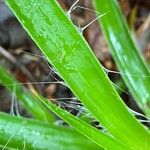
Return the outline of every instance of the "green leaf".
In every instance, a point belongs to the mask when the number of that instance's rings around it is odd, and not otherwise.
[[[3,113],[0,113],[0,145],[4,147],[8,147],[17,149],[36,150],[34,149],[47,150],[53,149],[60,150],[89,150],[93,149],[96,150],[100,150],[101,148],[80,134],[73,130],[68,128],[64,128],[56,126],[41,122],[33,120],[31,120],[23,118],[19,118],[15,116],[11,116]]]
[[[150,146],[150,135],[148,131],[136,120],[134,116],[130,114],[125,105],[122,101],[105,72],[93,54],[90,48],[86,42],[77,31],[75,27],[67,16],[59,6],[55,0],[40,0],[36,1],[24,0],[7,0],[6,2],[13,11],[32,38],[37,44],[41,50],[45,55],[50,63],[53,64],[56,69],[61,76],[74,93],[100,122],[104,128],[108,130],[110,134],[127,146],[137,150],[142,150],[145,145],[145,141],[148,141],[146,149]]]
[[[97,11],[101,13],[106,13],[104,12],[109,11],[105,16],[100,19],[100,23],[103,31],[104,32],[112,54],[124,80],[127,86],[131,92],[141,109],[150,117],[150,72],[145,64],[144,59],[143,61],[142,55],[138,50],[132,38],[125,21],[120,10],[116,0],[94,0],[93,2]]]
[[[127,147],[118,141],[110,135],[108,134],[110,133],[105,133],[96,129],[80,119],[72,115],[68,112],[62,109],[57,106],[56,106],[36,93],[35,91],[34,93],[41,101],[44,104],[52,111],[67,122],[72,126],[78,131],[97,144],[105,149],[112,150],[131,150],[131,149]]]
[[[0,65],[0,83],[2,84],[17,97],[17,99],[21,101],[27,109],[36,119],[41,120],[52,123],[54,122],[54,118],[43,104],[35,97],[31,94],[31,92],[24,87],[9,73],[3,68]]]

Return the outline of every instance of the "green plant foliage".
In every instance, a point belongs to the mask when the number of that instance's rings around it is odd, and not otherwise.
[[[86,127],[85,123],[78,119],[79,120],[72,119],[73,117],[69,115],[65,114],[65,117],[61,116],[63,112],[58,108],[59,112],[54,106],[53,110],[62,117],[83,134],[87,136],[98,144],[101,138],[97,139],[97,135],[105,137],[100,145],[101,145],[107,149],[110,149],[110,144],[114,140],[114,145],[117,146],[115,142],[123,145],[128,148],[135,150],[144,150],[142,149],[148,150],[150,146],[150,135],[148,130],[136,120],[134,116],[130,114],[127,108],[113,86],[107,75],[92,52],[86,41],[82,38],[80,33],[76,29],[76,28],[71,21],[59,6],[55,0],[37,0],[39,1],[31,0],[7,0],[6,2],[13,11],[22,24],[25,28],[29,34],[39,47],[50,63],[53,64],[56,69],[61,76],[74,93],[83,103],[96,118],[103,126],[106,130],[113,138],[109,136],[105,136],[101,133],[97,134],[97,130],[91,128],[92,132],[88,131],[91,126]],[[82,126],[77,129],[77,125]],[[106,139],[109,141],[107,146]],[[89,134],[94,132],[94,134],[92,135]],[[111,148],[111,149],[115,149],[115,147]],[[118,146],[117,149],[121,149]],[[82,125],[84,125],[83,130]]]
[[[111,52],[121,73],[122,77],[135,99],[138,104],[145,113],[150,117],[150,73],[141,55],[131,37],[128,28],[122,15],[116,0],[94,0],[93,2],[95,6],[96,10],[103,14],[107,11],[109,11],[105,17],[100,18],[100,23],[107,40],[108,43],[110,47]]]
[[[31,92],[24,87],[9,73],[3,68],[0,65],[0,83],[3,85],[10,91],[14,94],[15,94],[16,98],[22,102],[27,109],[36,119],[41,120],[48,122],[54,122],[54,118],[47,109],[48,108],[45,108],[39,100],[31,94]]]
[[[37,97],[52,111],[71,125],[78,131],[84,135],[88,138],[90,139],[98,145],[104,148],[105,149],[118,150],[122,149],[123,150],[132,150],[128,147],[127,147],[118,141],[110,135],[108,134],[110,133],[105,133],[96,129],[83,121],[76,117],[72,115],[68,112],[58,107],[53,104],[36,93],[34,92]]]
[[[97,150],[101,150],[101,148],[83,136],[80,135],[80,134],[73,130],[68,128],[64,128],[33,120],[26,119],[8,115],[3,113],[0,113],[0,145],[3,145],[2,149],[6,149],[4,148],[7,147],[18,149],[35,150],[35,149],[48,150],[52,149],[52,150],[56,149],[57,150],[90,150],[92,149]]]

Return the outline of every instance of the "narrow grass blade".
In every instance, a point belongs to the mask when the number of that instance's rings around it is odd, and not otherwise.
[[[3,147],[2,150],[4,150],[6,147],[15,148],[13,149],[32,150],[38,149],[43,150],[55,150],[53,149],[60,150],[90,150],[92,149],[97,150],[101,150],[101,148],[97,145],[86,138],[80,134],[73,130],[68,128],[64,128],[56,126],[41,122],[33,120],[26,119],[24,118],[20,118],[2,113],[0,113],[0,145],[4,146]]]
[[[127,86],[131,92],[141,109],[149,116],[150,116],[150,73],[142,57],[142,55],[138,50],[133,40],[130,35],[132,34],[128,32],[128,28],[122,15],[116,0],[94,0],[93,2],[97,11],[101,13],[105,13],[106,11],[110,11],[105,16],[100,19],[100,23],[103,31],[104,32],[112,54],[120,71],[123,78]]]
[[[0,65],[0,83],[4,86],[10,91],[14,94],[15,94],[16,98],[22,102],[22,103],[27,109],[36,119],[41,120],[48,122],[54,122],[54,118],[43,104],[35,97],[31,94],[31,92],[24,87],[10,74],[3,68]],[[15,92],[14,90],[15,88]]]
[[[126,84],[125,84],[123,79],[121,78],[117,80],[114,84],[115,84],[115,88],[119,95],[120,95],[124,92],[127,94],[129,94],[125,92],[127,91],[125,91],[127,87],[126,88]]]
[[[68,112],[62,109],[57,106],[56,106],[33,91],[33,92],[43,103],[44,104],[52,111],[67,122],[78,131],[97,144],[105,149],[112,150],[131,150],[131,149],[127,147],[118,141],[110,135],[107,133],[105,133],[96,129],[83,121],[76,117],[72,115]]]
[[[72,22],[68,19],[66,14],[60,8],[55,0],[40,0],[36,1],[22,0],[7,0],[6,2],[13,11],[33,39],[35,41],[50,63],[53,64],[56,69],[61,76],[74,93],[100,122],[106,130],[108,130],[114,137],[122,142],[127,146],[137,150],[142,150],[145,146],[145,142],[149,143],[145,149],[146,150],[150,147],[150,135],[148,131],[136,120],[134,116],[130,114],[125,105],[122,101],[118,94],[115,90],[105,72],[93,54],[90,48],[85,41],[77,31]]]

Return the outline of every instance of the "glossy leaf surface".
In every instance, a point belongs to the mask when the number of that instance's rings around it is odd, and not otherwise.
[[[98,145],[104,148],[104,149],[113,150],[132,150],[128,147],[127,147],[118,141],[110,135],[107,133],[102,132],[104,131],[100,131],[91,126],[78,118],[72,115],[68,112],[62,109],[57,106],[56,106],[50,102],[39,95],[35,93],[35,94],[41,101],[42,102],[52,111],[67,122],[78,131],[84,135],[88,138],[90,139]]]
[[[46,150],[75,150],[89,150],[93,149],[96,150],[100,150],[99,146],[98,146],[94,143],[90,141],[86,138],[80,134],[73,130],[68,128],[64,128],[56,126],[41,122],[38,121],[21,118],[15,116],[11,116],[3,113],[0,113],[0,146],[1,144],[4,150],[7,147],[18,149],[35,150],[35,149]]]
[[[93,54],[90,48],[72,23],[71,21],[59,6],[55,0],[40,0],[36,1],[24,0],[6,0],[7,3],[16,15],[22,24],[47,58],[50,63],[53,64],[56,69],[61,76],[74,93],[83,103],[90,111],[101,123],[105,129],[109,131],[114,137],[122,142],[127,146],[137,150],[141,150],[145,145],[145,141],[150,141],[150,135],[148,131],[136,120],[134,116],[130,114],[125,105],[122,101],[115,89],[112,85],[105,72]],[[146,148],[150,146],[149,142]]]
[[[97,11],[101,13],[106,13],[104,12],[109,11],[105,16],[100,19],[100,23],[107,40],[108,44],[109,44],[111,52],[116,63],[126,84],[129,89],[134,97],[136,101],[143,111],[149,116],[150,116],[150,72],[145,64],[144,59],[143,61],[142,55],[138,50],[135,44],[133,39],[132,39],[125,21],[122,15],[116,0],[94,0],[93,2]]]

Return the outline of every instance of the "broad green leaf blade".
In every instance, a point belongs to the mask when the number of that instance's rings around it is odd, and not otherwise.
[[[131,149],[127,147],[118,141],[110,135],[107,133],[103,133],[103,132],[96,129],[80,119],[72,115],[68,112],[62,109],[57,106],[56,106],[33,91],[36,96],[52,111],[67,122],[78,131],[97,144],[105,149],[112,150],[131,150]]]
[[[17,149],[36,150],[34,149],[43,150],[93,150],[100,150],[101,148],[94,143],[90,141],[86,138],[80,134],[73,130],[68,128],[64,128],[56,126],[41,122],[33,120],[26,119],[8,115],[3,113],[0,113],[0,145],[4,147],[8,147]]]
[[[27,109],[36,119],[45,121],[51,123],[55,122],[54,121],[54,118],[43,104],[35,97],[31,94],[31,92],[24,87],[9,73],[3,68],[0,65],[0,83],[4,86],[16,96],[18,100],[20,100],[22,103]]]
[[[106,13],[104,12],[109,11],[105,16],[100,19],[100,23],[103,31],[104,32],[112,54],[120,71],[123,78],[127,86],[131,92],[141,109],[149,116],[150,116],[150,73],[141,56],[142,56],[138,50],[133,40],[130,35],[132,34],[128,32],[128,28],[123,17],[119,8],[116,0],[93,0],[94,4],[97,11],[101,13]]]
[[[145,145],[145,141],[149,141],[150,141],[150,134],[135,118],[134,116],[129,113],[125,105],[122,101],[118,94],[115,90],[106,74],[84,39],[83,39],[67,16],[59,6],[55,0],[40,0],[36,1],[22,0],[7,0],[6,2],[13,11],[30,35],[40,48],[47,58],[49,62],[51,62],[61,76],[66,82],[74,93],[83,103],[90,111],[101,123],[115,138],[123,142],[124,144],[137,150],[141,150]],[[148,143],[147,147],[150,147],[150,142]]]

